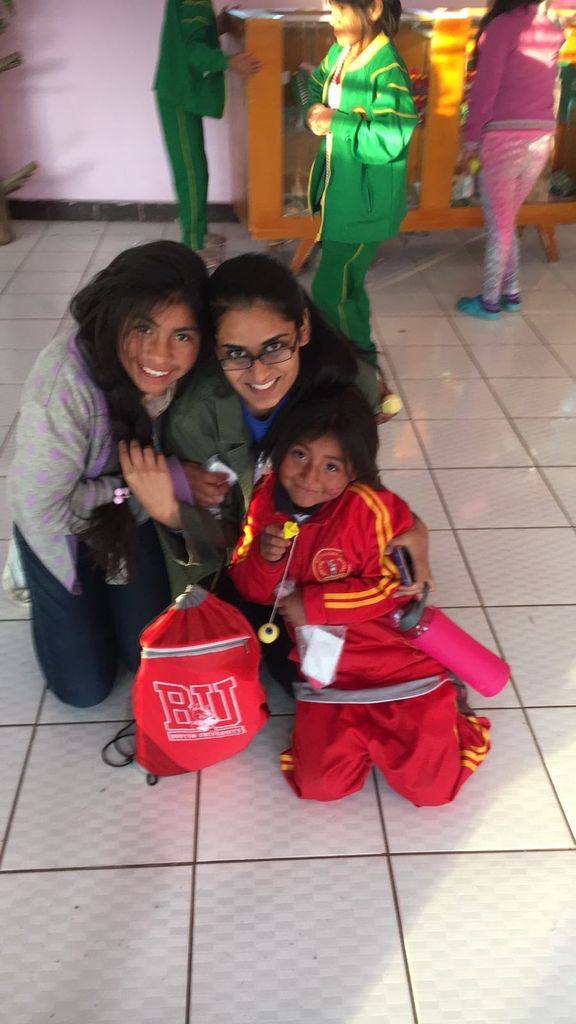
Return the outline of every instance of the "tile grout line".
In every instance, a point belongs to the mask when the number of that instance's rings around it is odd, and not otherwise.
[[[398,386],[409,414],[409,420],[415,433],[428,471],[432,480],[435,491],[448,523],[448,532],[453,535],[478,599],[478,606],[484,609],[483,596],[474,575],[463,547],[458,536],[458,532],[455,525],[446,500],[436,476],[436,470],[431,464],[430,458],[417,425],[418,421],[412,417],[410,403],[400,381]],[[396,371],[393,361],[391,360],[393,370]],[[389,350],[386,351],[387,358]]]
[[[199,838],[201,797],[202,769],[197,774],[194,838],[192,854],[193,859],[192,868],[190,902],[190,912],[186,974],[186,990],[184,1024],[191,1024],[192,1020],[193,957],[193,952],[195,913],[195,904],[198,863],[197,859]]]
[[[114,725],[128,725],[134,718],[125,718],[109,719],[73,720],[65,721],[22,721],[0,722],[0,729],[31,727],[35,726],[39,729],[87,726]],[[271,712],[270,718],[288,717],[292,718],[294,713],[286,711],[284,712]],[[4,623],[24,621],[30,620],[0,620],[0,625]]]
[[[33,254],[45,251],[37,248],[40,242],[45,238],[54,222],[47,220],[42,231],[32,246],[24,256],[18,267],[13,273],[6,286],[2,291],[2,295],[8,294],[6,288],[16,274],[23,271],[23,263]],[[60,318],[56,317],[48,318],[34,318],[42,321],[47,320],[53,320],[58,325],[55,330],[53,337],[57,336],[69,314],[69,298],[66,313]],[[0,448],[0,455],[4,452],[4,448],[15,430],[19,414],[19,409],[9,425],[9,430]],[[35,361],[46,346],[44,344],[36,354]],[[92,260],[95,251],[93,251],[88,262]],[[25,382],[17,386],[23,387]]]
[[[545,375],[535,373],[533,376],[519,376],[491,374],[489,380],[516,380],[525,381],[536,380],[540,381],[557,380],[565,380],[568,375],[573,379],[573,374],[566,371],[561,373]],[[451,351],[459,351],[456,345],[438,345],[422,346],[407,344],[403,346],[397,345],[389,347],[405,351],[413,348],[424,349],[428,352],[436,351],[440,348],[445,348]],[[438,375],[430,374],[431,375],[413,377],[406,375],[401,375],[400,380],[411,382],[433,381],[438,383]],[[465,376],[461,374],[444,371],[449,374],[449,381],[458,381],[471,382],[480,379],[479,374]],[[538,352],[538,347],[534,345],[525,347],[533,348]],[[499,419],[501,417],[493,417]]]
[[[16,426],[19,414],[19,409],[11,422],[8,426],[7,432],[0,446],[0,457],[4,455],[12,438],[16,431]],[[5,473],[0,474],[2,477],[6,477],[8,473],[8,466]],[[12,538],[0,538],[9,540]],[[17,386],[24,386],[22,385],[14,385]]]
[[[501,855],[506,856],[513,855],[553,853],[564,853],[576,856],[576,844],[573,845],[548,847],[509,847],[502,849],[495,849],[475,850],[467,849],[445,850],[405,850],[393,851],[390,856],[392,860],[396,858],[415,857],[441,857],[464,856],[468,857]]]
[[[545,347],[558,361],[573,381],[576,381],[576,372],[572,370],[559,354],[554,350],[552,346],[529,316],[524,317],[533,331],[538,336]],[[534,460],[536,466],[539,470],[540,474],[553,497],[572,525],[576,528],[576,524],[565,508],[562,501],[556,492],[556,489],[545,473],[546,468],[574,468],[557,466],[547,467],[538,461]],[[569,417],[562,417],[563,419]]]
[[[458,548],[479,599],[479,605],[485,616],[499,653],[506,660],[503,648],[488,609],[490,606],[485,605],[480,588],[476,580],[459,535],[459,530],[454,526],[452,517],[436,476],[436,470],[432,466],[418,426],[418,421],[412,417],[410,403],[406,401],[407,408],[410,413],[409,420],[415,433],[424,458],[448,521]],[[456,324],[451,323],[454,318],[448,319],[464,349],[477,368],[480,376],[504,414],[504,418],[512,428],[525,451],[531,457],[523,438],[519,434],[500,397],[496,394],[484,372]],[[551,787],[571,834],[565,813],[538,744],[535,744]],[[534,732],[528,720],[521,694],[512,672],[510,683],[517,698],[525,720],[534,739]],[[571,521],[561,503],[557,501],[558,506],[567,519],[567,526],[561,529],[571,528]],[[385,355],[390,362],[395,375],[396,369],[393,359],[390,355],[390,347],[385,348]],[[542,480],[556,501],[557,500],[546,480]],[[399,379],[398,386],[402,393],[402,384]],[[406,399],[405,392],[401,396]],[[538,467],[535,467],[541,477]]]
[[[559,808],[569,833],[576,848],[576,830],[572,828],[571,824],[553,780],[549,769],[527,709],[523,707],[524,717],[531,736],[539,755]]]
[[[396,419],[395,424],[425,422],[448,422],[456,424],[463,421],[473,423],[501,423],[508,419],[509,413],[505,416],[482,416],[466,417],[460,416],[448,417],[444,416],[440,417],[424,416],[412,417],[408,420]],[[523,415],[514,418],[520,420],[540,420],[546,422],[560,420],[574,420],[576,417],[560,413],[556,415]],[[478,382],[479,378],[455,378],[454,379],[466,383]],[[537,378],[497,378],[514,381],[529,381]],[[426,381],[438,383],[438,378],[417,378],[418,382]],[[396,376],[396,383],[400,385],[401,381],[406,378]],[[538,378],[541,380],[555,380],[564,378]],[[495,378],[482,378],[484,383]],[[388,361],[392,363],[392,357],[388,356]]]
[[[13,270],[12,272],[8,272],[10,275],[5,285],[1,290],[0,294],[3,296],[9,294],[6,290],[11,283],[13,279],[17,274],[21,272],[22,264],[26,259],[28,254],[23,255],[21,262],[18,267]]]
[[[401,914],[399,897],[391,861],[390,850],[380,792],[375,769],[373,768],[371,774],[374,787],[376,800],[385,846],[385,859],[394,907],[398,932],[412,1012],[414,1024],[419,1024],[419,1020],[413,983]]]
[[[23,264],[27,259],[35,250],[37,245],[47,232],[49,225],[53,222],[46,221],[45,225],[32,246],[27,253],[23,254],[22,260],[17,268],[11,272],[11,275],[3,288],[2,287],[1,294],[4,295],[9,294],[6,290],[8,286],[12,283],[13,278],[20,272],[27,272],[23,270]]]
[[[40,241],[43,239],[47,232],[51,221],[46,221],[43,228],[40,232],[38,236],[35,241],[31,247],[25,254],[22,260],[17,269],[14,273],[18,273],[22,269],[22,265],[35,250]],[[5,292],[3,289],[3,295]],[[10,277],[10,282],[12,279]]]
[[[461,471],[469,471],[486,470],[491,471],[515,469],[519,469],[524,470],[533,468],[536,464],[534,461],[534,465],[523,464],[489,465],[491,466],[471,465],[434,465],[431,463],[432,468],[440,472]],[[406,473],[412,473],[425,472],[427,467],[412,466],[401,468],[397,466],[379,467],[383,473],[399,472]],[[560,468],[575,469],[576,465],[567,464],[542,465],[542,469],[553,469]],[[539,527],[512,527],[517,528],[527,529]],[[433,422],[420,420],[412,422]],[[450,422],[452,423],[460,421],[447,421],[445,420],[441,422]],[[476,529],[479,527],[471,527],[467,529]],[[502,419],[494,422],[502,422]],[[469,422],[479,422],[477,421],[466,421]]]
[[[43,722],[17,721],[0,723],[0,730],[35,728],[37,732],[43,729],[58,728],[56,729],[108,725],[128,725],[131,719],[117,719],[115,720],[98,720],[71,722]],[[475,704],[472,696],[471,705],[478,711],[517,711],[522,709],[538,711],[544,709],[558,710],[576,708],[576,701],[553,704],[493,704],[480,706]],[[275,719],[284,718],[293,718],[293,712],[280,712],[271,714],[271,718]],[[475,610],[479,606],[470,606],[462,610]],[[575,606],[564,606],[553,607],[571,608]],[[517,609],[518,606],[504,606],[510,608]]]
[[[563,358],[556,352],[552,344],[541,331],[537,324],[533,321],[532,316],[537,314],[523,314],[525,320],[531,329],[539,339],[545,348],[559,363],[565,370],[568,376],[574,381],[576,381],[576,371],[572,370],[568,364],[564,362]]]
[[[453,328],[459,337],[463,346],[469,357],[477,368],[485,385],[503,413],[506,421],[524,450],[531,459],[540,479],[558,506],[573,531],[575,530],[575,526],[569,513],[544,474],[540,465],[532,459],[528,445],[516,425],[514,417],[510,414],[505,404],[491,384],[491,378],[487,377],[475,356],[474,350],[468,344],[463,334],[458,327],[453,316],[450,320]],[[531,327],[530,322],[526,320],[523,314],[512,314],[521,317]],[[555,419],[567,417],[552,417]]]
[[[72,295],[68,299],[66,311],[61,318],[59,318],[58,325],[55,332],[54,337],[58,336],[62,330],[64,324],[70,315],[70,303],[73,297],[88,281],[84,281],[88,268],[94,259],[97,247],[105,233],[106,229],[106,222],[102,222],[102,228],[95,236],[95,243],[85,267],[80,273],[80,280],[79,284],[74,290]],[[56,223],[61,222],[48,221],[45,232],[40,237],[35,244],[32,251],[36,250],[37,244],[48,232],[48,228]],[[39,253],[47,250],[37,250]]]
[[[0,850],[0,871],[1,873],[5,854],[8,848],[9,841],[14,820],[28,765],[30,760],[32,749],[36,735],[38,723],[42,710],[45,698],[46,688],[44,687],[39,700],[35,720],[32,726],[27,748],[22,764],[11,807],[4,833],[2,847]]]
[[[430,459],[419,430],[411,414],[411,409],[409,401],[407,401],[407,408],[410,413],[410,421],[422,451],[422,453],[442,507],[443,508],[456,544],[478,598],[478,605],[482,610],[487,622],[498,652],[502,658],[506,660],[503,647],[483,599],[481,588],[477,582],[457,529],[455,527],[449,508],[438,481],[435,469],[431,466]],[[511,671],[510,684],[517,699],[525,720],[527,719],[520,691]],[[399,388],[404,399],[407,399],[400,382]],[[554,787],[552,789],[557,801],[559,797]],[[545,766],[546,776],[551,782],[549,773]],[[395,366],[391,359],[391,365],[395,372]],[[388,358],[389,348],[385,353]],[[542,756],[538,747],[539,756]],[[565,817],[563,809],[562,813]]]
[[[518,699],[523,716],[530,733],[553,794],[572,840],[576,843],[576,839],[571,827],[559,795],[557,791],[523,702],[522,696],[512,674],[510,682]],[[530,454],[524,441],[517,429],[503,402],[490,384],[490,379],[486,377],[483,370],[456,324],[452,324],[453,328],[460,339],[465,350],[478,369],[482,380],[501,409],[507,422],[528,454]],[[452,526],[456,541],[469,573],[476,591],[481,599],[480,603],[488,622],[491,631],[496,641],[498,650],[504,658],[504,654],[499,637],[487,608],[483,602],[481,592],[467,559],[457,530]],[[449,522],[452,524],[453,520],[436,479],[435,471],[431,467],[427,452],[424,448],[419,431],[410,415],[413,428],[423,449],[423,453]],[[535,466],[536,471],[570,524],[571,520],[563,506],[557,499],[547,481],[543,476],[539,467]],[[576,532],[572,525],[572,533]],[[408,402],[407,407],[411,409]],[[388,359],[388,349],[386,353]]]
[[[1,869],[0,878],[11,876],[63,874],[118,871],[163,870],[195,867],[191,861],[167,861],[123,864],[85,865],[62,866],[45,868],[38,867]],[[565,846],[539,847],[529,846],[481,849],[465,849],[400,850],[390,851],[389,859],[409,857],[443,857],[464,856],[469,857],[504,856],[520,854],[566,853],[576,856],[576,843],[570,843]],[[198,861],[197,867],[221,867],[227,865],[265,864],[275,863],[284,864],[307,862],[350,860],[359,861],[368,860],[383,860],[386,854],[378,853],[319,854],[287,857],[250,857],[242,859],[229,859]]]
[[[464,534],[474,532],[498,532],[509,531],[519,532],[552,531],[559,531],[563,530],[570,531],[574,529],[571,523],[543,526],[457,526],[452,529]],[[429,533],[450,532],[446,527],[429,527]],[[428,471],[431,473],[437,472],[432,468]],[[528,469],[537,467],[522,467]],[[483,467],[476,467],[481,470]]]

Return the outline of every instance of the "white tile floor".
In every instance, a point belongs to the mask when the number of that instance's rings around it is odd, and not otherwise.
[[[370,275],[377,332],[392,377],[406,401],[406,413],[381,429],[383,479],[408,498],[431,527],[438,602],[483,642],[504,653],[513,666],[514,684],[493,701],[476,700],[492,717],[494,747],[489,759],[451,807],[416,811],[374,778],[361,794],[335,806],[298,803],[275,765],[290,728],[290,706],[280,694],[273,694],[274,717],[246,753],[201,774],[167,780],[150,790],[137,770],[112,771],[100,762],[100,747],[129,715],[130,679],[124,679],[108,702],[90,711],[73,711],[43,692],[23,615],[0,594],[0,838],[4,837],[0,875],[0,1006],[9,1024],[332,1024],[559,1024],[576,1020],[576,796],[576,268],[576,227],[559,229],[561,264],[547,266],[532,231],[523,237],[525,313],[488,324],[452,315],[451,302],[461,291],[478,289],[482,244],[468,232],[413,237],[388,245]],[[61,325],[71,292],[122,248],[141,240],[177,236],[174,225],[19,223],[15,242],[0,251],[0,561],[10,532],[2,479],[9,464],[21,386],[34,356]],[[233,253],[257,247],[238,226],[223,225]]]

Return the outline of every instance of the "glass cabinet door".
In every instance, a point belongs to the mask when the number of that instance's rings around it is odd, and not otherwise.
[[[310,171],[321,140],[309,131],[305,123],[305,110],[308,104],[308,79],[311,72],[319,65],[334,40],[327,16],[314,12],[299,12],[284,18],[282,83],[283,87],[283,216],[300,216],[308,211],[307,187]]]

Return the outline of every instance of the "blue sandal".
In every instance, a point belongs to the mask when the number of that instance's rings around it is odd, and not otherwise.
[[[459,312],[469,316],[487,320],[498,320],[502,315],[500,310],[490,310],[486,308],[480,295],[473,297],[464,297],[458,300],[456,308]]]
[[[515,298],[502,294],[500,298],[500,304],[503,311],[510,312],[520,312],[522,309],[522,302],[519,296]]]

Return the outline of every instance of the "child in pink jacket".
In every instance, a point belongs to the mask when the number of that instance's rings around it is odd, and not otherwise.
[[[564,40],[563,30],[546,3],[538,3],[533,0],[497,0],[480,23],[476,53],[477,72],[471,89],[468,118],[464,130],[464,156],[469,163],[474,157],[481,162],[480,185],[487,235],[483,291],[481,295],[461,298],[456,306],[464,314],[490,320],[500,318],[502,310],[517,311],[521,308],[519,277],[519,250],[515,224],[518,212],[540,175],[552,150],[556,125],[554,99],[558,55]]]

